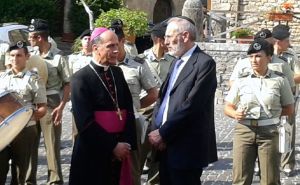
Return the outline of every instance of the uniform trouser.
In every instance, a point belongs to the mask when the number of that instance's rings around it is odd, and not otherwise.
[[[72,115],[72,137],[73,147],[75,142],[76,137],[78,134],[78,132],[75,121],[73,114]]]
[[[30,157],[29,166],[29,167],[27,171],[26,178],[26,184],[29,185],[37,185],[36,175],[37,171],[38,159],[38,151],[40,139],[41,128],[40,127],[40,121],[37,121],[36,127],[37,133],[35,137],[34,141],[32,144],[32,149]]]
[[[35,140],[37,134],[37,130],[35,125],[32,126],[26,127],[25,127],[16,138],[12,141],[10,145],[3,149],[0,153],[0,183],[1,185],[5,185],[6,179],[7,174],[9,170],[9,162],[10,158],[12,160],[11,169],[12,177],[11,181],[11,185],[24,185],[25,183],[26,175],[29,165],[30,156],[32,149],[32,144]]]
[[[150,143],[148,138],[148,134],[152,131],[151,124],[149,124],[145,136],[145,140],[143,144],[142,142],[141,149],[141,162],[140,160],[141,168],[141,173],[142,171],[146,161],[148,162],[146,163],[148,167],[149,168],[148,173],[147,185],[158,184],[159,182],[159,163],[157,159],[156,158],[156,150],[152,150],[152,147]],[[149,106],[149,107],[142,109],[141,110],[142,114],[146,117],[149,123],[153,122],[152,121],[153,112],[154,106]]]
[[[57,126],[54,125],[51,114],[53,110],[49,106],[47,112],[47,113],[40,121],[40,128],[39,137],[41,131],[43,134],[45,146],[47,160],[48,166],[48,175],[47,184],[51,185],[52,184],[63,184],[63,178],[61,168],[60,154],[61,134],[62,128],[61,124]],[[38,152],[38,144],[33,151],[31,161],[31,170],[27,176],[28,176],[27,180],[29,184],[36,184],[36,178],[38,159],[37,150]]]
[[[295,144],[296,126],[296,114],[293,114],[293,115],[289,117],[289,122],[291,125],[291,134],[289,138],[291,142],[291,151],[286,153],[282,154],[281,161],[281,169],[288,168],[292,170],[294,169],[295,165]]]
[[[234,138],[233,143],[233,185],[251,185],[253,177],[255,160],[257,156],[259,160],[261,179],[260,185],[280,185],[280,156],[278,147],[279,143],[279,137],[278,133],[277,126],[275,125],[256,127],[246,126],[241,124],[237,124],[235,128]]]
[[[148,139],[148,135],[150,132],[150,128],[147,132],[145,141],[142,145],[141,150],[141,163],[140,161],[141,167],[141,172],[143,169],[144,165],[147,159],[148,168],[149,167],[147,183],[150,185],[151,184],[158,184],[159,182],[159,163],[156,158],[156,150],[152,150],[152,147]]]

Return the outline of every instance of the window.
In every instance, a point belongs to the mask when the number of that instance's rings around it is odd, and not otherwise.
[[[17,30],[12,30],[8,32],[10,43],[15,43],[19,41],[26,41],[28,45],[27,36],[27,35],[24,30],[20,29],[15,29]]]

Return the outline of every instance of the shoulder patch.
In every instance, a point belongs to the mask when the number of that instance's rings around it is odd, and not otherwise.
[[[282,73],[277,71],[274,71],[274,75],[275,74],[279,76],[284,77],[286,76]]]
[[[243,78],[248,76],[252,73],[248,72],[243,72],[238,74],[238,78]]]
[[[33,69],[28,71],[27,71],[25,75],[31,78],[32,79],[36,80],[39,79],[38,71]]]
[[[145,62],[144,58],[140,58],[139,56],[136,56],[132,59],[136,62],[142,64]]]

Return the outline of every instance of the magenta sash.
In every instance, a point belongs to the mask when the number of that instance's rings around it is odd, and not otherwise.
[[[121,110],[122,120],[120,120],[119,116],[116,111],[96,111],[94,112],[95,120],[97,123],[99,125],[107,131],[107,132],[112,133],[118,133],[124,131],[125,126],[127,117],[127,111],[125,110]],[[133,180],[131,172],[131,158],[129,154],[129,157],[122,161],[122,165],[121,169],[120,180],[119,185],[133,185]]]
[[[119,116],[117,113],[117,111],[96,111],[94,112],[95,120],[98,124],[108,132],[111,133],[118,133],[123,131],[124,129],[127,117],[127,111],[125,110],[121,110],[122,120],[120,120]]]

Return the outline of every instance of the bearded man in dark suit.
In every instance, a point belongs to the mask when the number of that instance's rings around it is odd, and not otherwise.
[[[200,49],[195,43],[196,37],[196,28],[192,20],[186,17],[181,16],[169,19],[165,37],[165,44],[167,45],[169,53],[177,58],[173,62],[166,80],[160,89],[160,93],[156,108],[154,112],[153,130],[149,135],[149,139],[152,144],[158,151],[158,158],[160,162],[160,185],[201,185],[200,178],[202,174],[202,170],[210,163],[217,161],[217,155],[214,120],[214,96],[217,84],[216,77],[216,65],[214,60]]]

